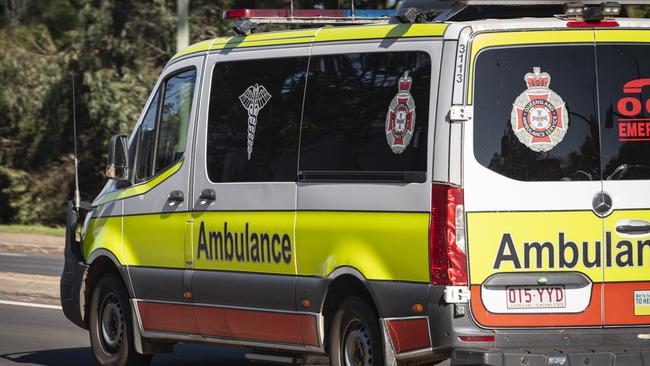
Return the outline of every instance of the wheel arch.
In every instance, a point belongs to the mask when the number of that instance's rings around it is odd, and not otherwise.
[[[121,279],[127,291],[128,296],[132,299],[134,295],[132,287],[128,278],[127,268],[119,262],[116,255],[107,249],[101,248],[93,251],[89,256],[87,261],[88,269],[86,273],[82,291],[83,295],[84,321],[88,323],[88,308],[91,296],[97,284],[104,274],[113,273]]]
[[[355,268],[350,266],[343,266],[337,268],[327,277],[328,283],[323,299],[320,311],[324,319],[324,343],[325,349],[329,349],[329,342],[331,323],[338,307],[347,298],[353,296],[357,296],[365,300],[378,317],[382,317],[380,306],[367,278],[361,272]]]

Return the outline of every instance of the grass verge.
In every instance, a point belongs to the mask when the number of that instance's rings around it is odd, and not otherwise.
[[[0,232],[11,233],[18,233],[37,234],[57,236],[65,236],[65,228],[61,227],[50,227],[39,225],[0,225]]]

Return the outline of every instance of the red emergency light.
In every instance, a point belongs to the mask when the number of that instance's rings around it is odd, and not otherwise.
[[[606,20],[598,22],[575,21],[571,21],[567,22],[567,27],[572,28],[599,28],[616,27],[620,26],[618,22],[614,20]]]
[[[223,15],[224,19],[251,18],[266,18],[275,17],[284,18],[292,16],[290,9],[231,9],[224,11]],[[338,9],[294,9],[293,17],[344,17],[344,10]]]

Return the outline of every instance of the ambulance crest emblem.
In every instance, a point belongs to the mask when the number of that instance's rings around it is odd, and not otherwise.
[[[399,80],[398,85],[399,90],[391,102],[386,117],[385,129],[387,142],[394,154],[399,154],[403,152],[409,144],[412,138],[416,119],[415,107],[415,103],[410,93],[410,89],[412,85],[412,79],[409,75],[407,70]]]
[[[568,113],[563,99],[549,88],[551,78],[549,74],[541,71],[540,67],[534,67],[532,73],[527,73],[524,78],[528,89],[520,94],[514,102],[511,117],[511,126],[519,141],[530,149],[536,152],[543,152],[550,151],[562,141],[567,131],[569,123]]]

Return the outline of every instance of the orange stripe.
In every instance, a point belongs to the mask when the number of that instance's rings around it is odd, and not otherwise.
[[[471,288],[471,305],[472,313],[475,319],[480,325],[488,327],[508,327],[512,328],[529,327],[557,327],[580,326],[601,326],[601,300],[602,284],[594,284],[592,290],[591,303],[584,312],[575,314],[560,314],[556,313],[542,314],[497,314],[489,312],[484,306],[481,300],[481,285],[473,285]]]
[[[244,310],[176,304],[169,304],[142,302],[137,302],[145,330],[199,335],[291,344],[303,344],[303,337],[299,323],[304,326],[303,330],[305,339],[308,345],[319,346],[315,320],[315,316],[265,311]]]
[[[431,347],[429,336],[428,321],[425,319],[405,319],[403,320],[391,320],[387,321],[387,326],[393,347],[397,353]]]
[[[646,325],[650,324],[650,316],[646,315],[635,315],[634,296],[634,291],[650,291],[650,282],[628,282],[626,283],[606,283],[604,289],[604,295],[605,313],[604,324],[612,326],[615,325]]]

